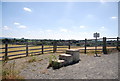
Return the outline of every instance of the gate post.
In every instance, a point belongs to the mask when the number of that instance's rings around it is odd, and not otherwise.
[[[120,53],[119,45],[120,41],[119,42],[119,37],[117,37],[117,49]]]
[[[87,39],[85,39],[85,48],[84,52],[86,55],[86,49],[87,45],[86,47],[87,43]]]
[[[70,43],[71,43],[69,39],[69,44],[68,49],[70,49]]]
[[[57,50],[57,42],[58,41],[54,40],[53,45],[53,52],[54,54]]]
[[[41,44],[42,42],[41,49],[42,54],[44,54],[44,43],[42,39]]]
[[[28,40],[26,43],[26,56],[28,56]]]
[[[44,54],[44,45],[42,43],[42,54]]]
[[[106,37],[103,37],[103,54],[107,54],[106,43]]]
[[[8,45],[9,44],[5,43],[5,51],[4,60],[8,60]]]

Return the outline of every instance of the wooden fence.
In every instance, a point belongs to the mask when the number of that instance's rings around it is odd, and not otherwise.
[[[43,54],[46,52],[56,53],[57,51],[61,51],[59,50],[58,49],[58,48],[62,48],[71,49],[72,48],[71,41],[72,40],[69,40],[67,45],[65,46],[58,46],[57,41],[54,41],[52,46],[48,47],[44,47],[46,46],[44,44],[40,45],[36,45],[40,47],[38,48],[30,49],[28,48],[36,46],[34,45],[29,45],[29,44],[27,41],[24,46],[19,46],[15,47],[11,46],[9,47],[7,43],[6,43],[4,47],[0,48],[0,50],[5,50],[1,52],[0,53],[1,54],[0,58],[2,58],[2,60],[8,60],[10,57],[24,55],[25,56],[29,56],[30,53],[38,53],[38,55]],[[117,40],[112,42],[116,42],[116,48],[119,52],[120,50],[120,44],[119,37],[115,38],[108,38],[105,37],[98,39],[101,40],[102,44],[101,47],[102,45],[102,49],[96,49],[98,50],[100,50],[104,53],[102,54],[107,54],[107,40],[109,39],[113,39]],[[87,49],[88,45],[87,47],[88,41],[89,40],[91,39],[86,39],[83,41],[84,47],[83,48],[85,49],[81,49],[79,50],[84,50],[85,55],[87,52],[87,50],[95,50],[95,49]],[[24,51],[25,53],[14,54],[10,55],[8,53],[20,52]],[[26,49],[18,50],[8,51],[8,49],[17,49],[15,48],[19,49],[21,48],[25,48]],[[30,51],[34,51],[35,50],[40,50],[36,52],[28,52]],[[64,50],[60,50],[62,51]]]

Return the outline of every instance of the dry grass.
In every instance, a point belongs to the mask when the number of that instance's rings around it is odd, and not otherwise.
[[[21,76],[19,76],[19,71],[15,70],[15,61],[12,63],[7,64],[7,61],[4,61],[3,64],[2,68],[3,67],[2,71],[3,69],[2,74],[2,79],[23,79],[23,77]]]
[[[32,58],[27,61],[28,63],[35,62],[36,62],[36,58],[34,57]]]

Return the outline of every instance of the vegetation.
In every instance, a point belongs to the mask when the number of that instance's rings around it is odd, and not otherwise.
[[[49,64],[47,68],[52,67],[54,68],[52,69],[58,68],[59,67],[59,63],[57,61],[57,57],[54,55],[50,55],[49,60]]]
[[[3,65],[2,78],[2,79],[6,80],[4,79],[23,79],[23,77],[21,76],[19,76],[19,71],[16,71],[15,68],[15,61],[12,62],[14,63],[11,63],[7,64],[7,61],[3,61]]]
[[[34,45],[53,45],[55,40],[57,43],[57,45],[63,46],[71,44],[69,45],[74,46],[84,46],[84,44],[85,40],[64,40],[58,39],[60,40],[46,39],[28,39],[20,38],[22,39],[12,38],[3,38],[5,39],[0,39],[1,42],[2,40],[2,44],[8,43],[9,44],[16,44],[25,45],[27,43]],[[88,38],[87,43],[86,47],[87,46],[91,46],[91,47],[95,46],[95,39],[91,39],[89,40]],[[107,46],[116,46],[117,42],[116,44],[116,40],[107,40]],[[97,44],[98,46],[102,46],[103,42],[102,41],[98,39]]]
[[[31,56],[33,57],[27,61],[28,63],[35,62],[37,61],[35,56]]]
[[[52,63],[53,60],[57,60],[56,56],[54,55],[50,55],[49,60],[49,64],[53,64]]]
[[[53,53],[53,46],[58,45],[56,46],[60,48],[57,48],[57,52],[65,52],[66,49],[68,49],[68,45],[70,45],[70,48],[75,49],[84,49],[85,45],[85,40],[63,40],[59,39],[61,40],[44,39],[39,40],[33,39],[25,39],[23,38],[19,39],[13,38],[9,39],[5,38],[6,39],[0,39],[2,41],[2,45],[0,46],[5,47],[6,42],[8,45],[8,47],[12,47],[23,46],[25,47],[17,48],[8,48],[8,52],[10,51],[25,50],[25,51],[13,52],[7,54],[10,55],[15,55],[17,56],[15,56],[9,57],[9,59],[20,57],[26,56],[25,52],[26,53],[26,43],[28,43],[28,52],[29,54],[27,55],[32,55],[30,54],[34,53],[34,55],[39,54],[41,54],[42,49],[41,49],[43,44],[44,48],[51,47],[51,48],[46,49],[42,50],[47,52],[43,52],[46,53]],[[87,47],[88,50],[90,47],[90,49],[94,49],[95,45],[95,40],[93,39],[89,40],[88,39],[86,45]],[[107,42],[107,46],[113,47],[115,48],[117,43],[116,40],[108,40]],[[97,45],[99,46],[98,48],[102,50],[102,46],[103,42],[104,41],[98,40]],[[6,54],[1,52],[5,52],[5,49],[0,49],[0,53],[3,53],[1,54],[0,55],[0,57],[4,56],[4,54]],[[87,53],[95,53],[91,51],[93,50],[89,51],[87,50]],[[84,53],[84,50],[79,51],[82,53]],[[16,54],[21,54],[21,53],[25,55],[16,55]],[[46,51],[48,50],[52,50],[50,51]],[[34,52],[39,52],[37,53]],[[1,57],[0,60],[2,59]],[[63,47],[65,48],[62,48]],[[36,49],[38,50],[35,50]]]

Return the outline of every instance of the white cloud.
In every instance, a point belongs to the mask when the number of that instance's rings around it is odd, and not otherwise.
[[[99,31],[106,31],[107,29],[103,26],[99,28]]]
[[[28,12],[32,12],[33,11],[29,8],[25,7],[23,9]]]
[[[28,28],[24,25],[20,25],[20,26],[17,27],[19,28]]]
[[[51,32],[53,30],[46,30],[47,32]]]
[[[87,18],[94,18],[94,15],[90,14],[89,15],[88,13]]]
[[[100,28],[104,29],[106,27],[103,26]]]
[[[61,32],[68,32],[68,30],[66,29],[60,29]]]
[[[14,25],[20,25],[20,23],[14,22]]]
[[[101,0],[99,1],[103,4],[107,2],[105,0]]]
[[[86,27],[82,25],[81,27],[80,25],[80,28],[84,28]]]
[[[116,18],[118,17],[115,16],[111,17],[111,19],[118,19]]]
[[[9,30],[11,28],[7,26],[5,26],[4,25],[3,30]]]
[[[21,23],[15,22],[14,21],[14,25],[18,26],[16,27],[23,29],[28,27],[24,25],[19,24]]]
[[[89,34],[87,32],[83,32],[83,34]]]

